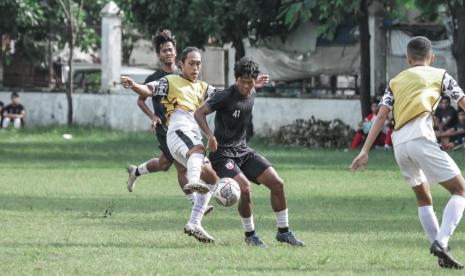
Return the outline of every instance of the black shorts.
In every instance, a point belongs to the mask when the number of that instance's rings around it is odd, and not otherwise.
[[[174,162],[175,159],[174,158],[171,154],[168,147],[167,143],[167,139],[166,132],[164,135],[158,132],[156,132],[156,137],[159,143],[159,148],[165,156],[170,162]]]
[[[220,178],[228,177],[229,178],[233,178],[239,174],[242,173],[251,181],[257,184],[261,184],[256,179],[266,170],[273,165],[266,159],[249,147],[241,147],[243,148],[227,149],[218,149],[216,152],[210,153],[209,158],[213,168]]]

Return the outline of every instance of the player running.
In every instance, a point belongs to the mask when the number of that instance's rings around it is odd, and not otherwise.
[[[234,71],[236,83],[225,90],[217,91],[211,94],[209,99],[196,111],[194,116],[202,130],[208,139],[208,148],[211,152],[209,156],[213,167],[219,176],[233,178],[240,185],[241,195],[238,208],[245,233],[245,242],[249,245],[261,247],[267,247],[265,243],[260,239],[255,230],[252,212],[251,189],[249,180],[259,184],[263,184],[271,190],[271,202],[272,208],[275,213],[278,230],[276,238],[279,242],[283,242],[298,246],[304,246],[303,242],[296,238],[289,229],[287,204],[284,192],[284,183],[268,160],[264,158],[246,144],[246,130],[251,117],[256,92],[254,88],[259,72],[258,64],[250,58],[242,58],[235,64]],[[215,130],[213,134],[207,123],[206,116],[216,110],[215,121]]]
[[[128,177],[127,186],[129,193],[134,190],[137,178],[141,175],[163,171],[167,171],[173,163],[176,166],[178,182],[182,189],[187,183],[186,172],[186,168],[175,160],[169,151],[166,137],[168,128],[166,124],[165,107],[160,102],[160,97],[152,97],[153,111],[147,106],[145,102],[147,98],[146,96],[139,96],[137,102],[139,108],[151,119],[151,126],[154,130],[159,144],[160,154],[158,158],[151,159],[137,166],[132,164],[128,166]],[[176,64],[176,41],[169,30],[165,30],[158,33],[154,38],[154,45],[162,67],[146,78],[144,84],[158,80],[168,75],[174,74],[178,75],[182,73]],[[194,204],[194,199],[197,193],[185,192],[187,198]],[[205,216],[214,208],[210,204],[205,211]]]
[[[430,252],[438,257],[439,265],[444,268],[463,269],[463,265],[453,258],[449,251],[448,241],[461,219],[465,206],[465,181],[458,167],[446,152],[442,151],[437,143],[433,127],[433,115],[441,96],[445,94],[457,102],[461,108],[465,109],[465,95],[457,83],[445,70],[436,68],[430,66],[434,60],[431,43],[426,37],[415,37],[408,43],[407,52],[408,63],[411,67],[403,71],[391,80],[382,99],[379,112],[360,153],[353,161],[351,165],[352,172],[362,168],[367,164],[369,151],[383,127],[389,112],[392,111],[395,123],[392,138],[395,157],[402,174],[416,195],[420,222],[431,243]],[[451,197],[444,210],[441,226],[439,226],[437,218],[433,210],[430,185],[438,182],[451,193]]]
[[[193,116],[193,111],[197,109],[204,100],[210,85],[197,79],[200,72],[201,64],[201,58],[200,51],[194,47],[188,47],[182,52],[180,65],[182,69],[182,75],[169,75],[157,81],[151,82],[145,85],[135,83],[131,78],[123,77],[121,81],[125,88],[130,88],[139,95],[145,97],[151,96],[160,98],[160,101],[166,109],[166,116],[168,128],[167,135],[167,143],[169,151],[176,161],[187,168],[187,178],[188,182],[184,187],[184,191],[189,192],[198,192],[195,201],[190,218],[184,229],[185,233],[193,236],[202,242],[212,242],[215,240],[201,227],[201,222],[204,212],[211,197],[211,192],[213,185],[207,184],[200,179],[202,168],[210,176],[215,176],[215,181],[210,183],[216,183],[217,177],[209,164],[204,165],[204,149],[201,138],[201,134]]]

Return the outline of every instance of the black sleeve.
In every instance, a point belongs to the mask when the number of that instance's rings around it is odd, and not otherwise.
[[[157,80],[156,77],[156,72],[154,72],[154,73],[148,76],[145,80],[143,84],[148,84],[146,83],[152,82],[156,80]]]
[[[229,91],[228,89],[223,89],[225,90],[216,90],[210,94],[210,95],[206,102],[212,111],[215,111],[223,107],[224,104],[228,101]]]

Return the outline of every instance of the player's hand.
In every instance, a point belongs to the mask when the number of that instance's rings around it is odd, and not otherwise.
[[[368,154],[363,152],[361,152],[353,161],[351,165],[351,170],[353,173],[357,170],[361,170],[363,171],[365,167],[368,162]]]
[[[217,150],[218,144],[215,136],[213,136],[208,138],[208,148],[210,152],[215,152]]]
[[[269,83],[269,75],[260,75],[260,77],[259,75],[255,84],[255,88],[261,88],[265,86]]]
[[[162,124],[161,120],[158,116],[154,116],[154,118],[153,116],[151,120],[151,124],[150,126],[152,131],[155,132],[156,132],[156,128],[157,126]]]
[[[122,76],[121,79],[121,83],[123,87],[127,89],[131,89],[134,85],[135,83],[131,78],[126,76]]]

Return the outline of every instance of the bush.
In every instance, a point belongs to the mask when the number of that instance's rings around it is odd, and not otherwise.
[[[311,148],[344,148],[348,147],[355,132],[352,128],[340,120],[338,119],[331,121],[317,120],[312,116],[309,120],[297,119],[293,124],[282,126],[272,137],[272,142],[279,144],[298,146],[303,146]]]

